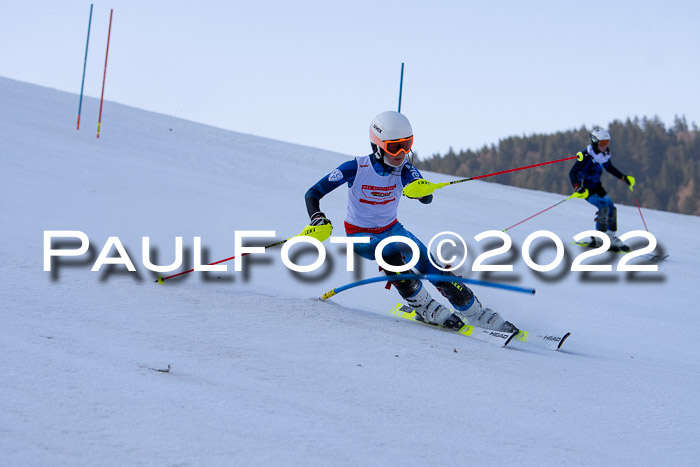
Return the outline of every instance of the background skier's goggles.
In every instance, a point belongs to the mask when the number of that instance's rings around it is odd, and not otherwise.
[[[413,140],[413,136],[396,140],[391,140],[383,142],[381,146],[387,154],[397,156],[402,150],[405,154],[409,152],[412,146]]]

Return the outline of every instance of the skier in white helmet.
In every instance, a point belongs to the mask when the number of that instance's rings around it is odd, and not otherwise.
[[[342,164],[311,187],[305,195],[307,209],[312,225],[323,225],[332,223],[320,209],[320,199],[346,182],[349,188],[344,230],[348,236],[369,237],[371,242],[352,246],[355,253],[369,260],[375,260],[375,248],[381,240],[391,236],[401,236],[411,239],[419,247],[420,257],[414,268],[421,273],[454,276],[435,267],[429,259],[429,253],[423,243],[397,220],[397,213],[403,187],[415,180],[424,178],[408,159],[413,144],[413,131],[409,120],[399,112],[387,111],[376,116],[370,126],[370,141],[373,154],[358,157]],[[455,329],[461,328],[464,323],[488,329],[506,332],[518,332],[517,328],[491,309],[483,307],[470,288],[459,282],[432,282],[439,292],[449,300],[454,308],[454,313],[433,299],[425,286],[418,280],[391,281],[399,293],[424,321]],[[404,265],[412,255],[410,247],[404,243],[396,242],[388,245],[383,249],[383,260],[394,267]],[[424,204],[429,204],[434,196],[430,195],[417,199]],[[387,275],[398,274],[384,270]]]
[[[606,233],[611,241],[611,250],[616,251],[630,251],[629,247],[622,242],[616,235],[617,227],[617,211],[610,197],[602,186],[601,177],[603,168],[613,175],[626,183],[631,189],[635,182],[634,177],[624,174],[612,164],[609,144],[612,137],[607,129],[595,128],[590,134],[591,144],[584,150],[577,153],[578,159],[570,171],[569,176],[575,191],[575,196],[584,199],[598,209],[596,217],[596,230]],[[600,246],[600,239],[593,236],[589,246],[594,247]]]

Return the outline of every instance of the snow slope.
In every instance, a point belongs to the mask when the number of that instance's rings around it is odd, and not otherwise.
[[[193,237],[201,236],[207,262],[233,256],[235,230],[276,230],[278,240],[298,234],[307,221],[303,198],[306,188],[349,156],[218,129],[106,102],[100,139],[94,138],[98,103],[90,97],[83,102],[82,130],[75,131],[78,96],[0,78],[1,235],[0,264],[0,463],[4,465],[456,465],[473,464],[572,465],[697,465],[699,353],[694,334],[697,318],[700,219],[645,209],[646,222],[670,257],[655,273],[570,273],[571,260],[582,251],[569,244],[573,235],[592,227],[593,208],[579,199],[570,201],[510,231],[513,253],[492,260],[515,264],[513,273],[471,272],[473,259],[488,248],[473,237],[486,230],[499,230],[562,199],[557,195],[474,181],[441,189],[430,206],[403,199],[399,219],[424,241],[446,229],[460,234],[470,246],[469,259],[460,272],[467,277],[537,288],[536,296],[474,286],[479,299],[525,330],[573,332],[562,351],[553,352],[517,344],[505,349],[386,316],[399,297],[380,283],[349,290],[324,303],[313,299],[336,286],[377,274],[376,265],[359,260],[358,273],[345,272],[343,248],[326,243],[333,266],[301,276],[293,274],[282,264],[279,247],[245,263],[245,271],[218,273],[194,273],[159,285],[141,262],[141,238],[149,235],[156,264],[172,263],[176,235],[184,238],[186,267],[191,268]],[[561,268],[537,275],[525,265],[518,252],[526,236],[544,228],[562,237],[568,251]],[[76,230],[87,233],[92,250],[81,258],[61,258],[51,273],[43,271],[43,231]],[[110,235],[120,238],[138,272],[129,274],[123,266],[104,266],[100,272],[89,271]],[[326,197],[321,204],[342,237],[345,188]],[[621,232],[644,228],[636,207],[618,206]],[[553,259],[553,250],[544,248],[537,257],[542,265]],[[622,255],[610,255],[598,262],[615,265]],[[314,254],[301,254],[300,264],[313,262]],[[424,173],[432,181],[450,180],[446,176]],[[549,167],[565,176],[569,166]],[[644,186],[635,191],[643,204]],[[299,132],[314,130],[299,122]]]

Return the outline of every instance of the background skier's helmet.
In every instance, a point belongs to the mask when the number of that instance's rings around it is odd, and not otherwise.
[[[594,128],[590,135],[591,142],[596,149],[601,141],[602,142],[609,144],[611,137],[609,131],[604,129],[598,128]]]
[[[397,155],[402,152],[406,154],[410,152],[413,141],[413,131],[410,122],[403,114],[393,111],[387,111],[376,116],[373,120],[370,126],[370,140],[373,151],[381,161],[385,154]]]

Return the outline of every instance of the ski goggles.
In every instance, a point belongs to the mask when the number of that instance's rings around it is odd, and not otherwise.
[[[403,151],[406,155],[410,151],[412,146],[413,140],[413,136],[408,137],[394,140],[382,141],[372,135],[375,143],[387,153],[393,156],[397,156],[399,154]]]

